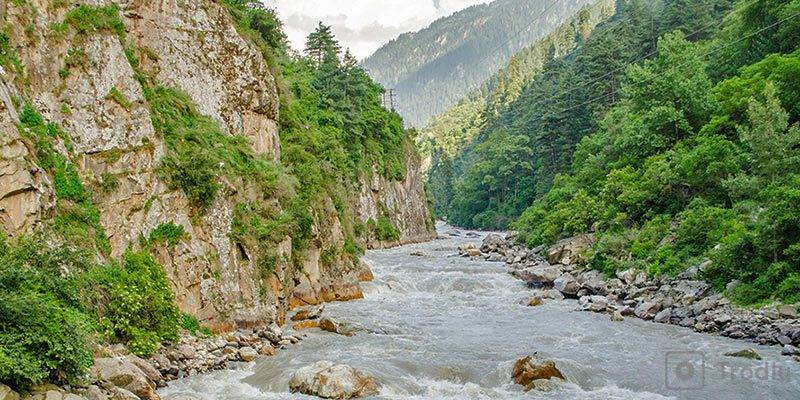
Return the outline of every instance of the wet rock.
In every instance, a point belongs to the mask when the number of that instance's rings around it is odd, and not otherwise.
[[[576,279],[570,274],[566,273],[561,275],[553,281],[554,288],[566,296],[575,296],[580,289],[580,286]]]
[[[514,382],[524,387],[524,391],[528,391],[537,388],[536,380],[545,380],[556,379],[565,380],[564,376],[556,366],[554,361],[540,358],[536,352],[532,355],[520,358],[515,363],[512,372],[512,377]]]
[[[587,311],[600,312],[604,312],[608,307],[608,302],[606,297],[595,295],[590,296],[584,296],[579,299],[579,305],[581,309]]]
[[[737,351],[724,353],[725,356],[743,358],[754,360],[761,360],[762,358],[756,350],[752,348],[747,348]]]
[[[319,328],[320,326],[320,321],[318,320],[303,320],[292,325],[292,329],[299,331],[300,330],[310,329],[315,328]]]
[[[347,365],[337,365],[329,361],[320,361],[316,363],[298,370],[292,375],[289,385],[291,391],[331,399],[349,399],[374,395],[379,392],[374,378],[370,377]]]
[[[127,356],[118,358],[100,358],[96,359],[90,371],[90,376],[96,381],[108,381],[121,388],[131,391],[137,396],[144,400],[161,400],[156,391],[156,384],[135,364],[131,360],[133,356]]]
[[[784,345],[781,352],[782,355],[795,356],[800,355],[800,349],[794,346],[790,345]]]
[[[568,265],[579,261],[581,252],[582,253],[594,244],[594,235],[590,234],[585,234],[561,240],[548,249],[548,261],[552,264],[557,264]]]
[[[634,310],[634,314],[638,317],[642,319],[650,319],[654,318],[661,308],[659,304],[652,302],[643,302],[638,304]]]
[[[470,231],[471,232],[468,232],[464,235],[468,238],[477,238],[481,236],[479,233]]]
[[[408,254],[411,256],[418,257],[424,257],[425,255],[426,254],[420,251],[415,251]]]
[[[264,345],[258,350],[258,354],[260,355],[267,356],[273,356],[277,353],[276,352],[275,348],[270,345]]]
[[[561,271],[557,268],[552,266],[545,262],[519,270],[514,271],[513,275],[527,283],[533,285],[547,285],[551,284],[561,275]]]
[[[621,312],[619,311],[613,311],[610,317],[611,321],[618,322],[620,322],[624,320],[624,318]]]
[[[346,324],[327,317],[323,317],[320,321],[319,326],[322,330],[347,336],[353,336],[356,330]]]
[[[537,296],[533,296],[526,301],[525,305],[529,307],[535,307],[539,306],[543,304],[543,301],[541,297]]]
[[[238,354],[240,359],[245,362],[249,362],[254,360],[258,355],[257,351],[254,348],[250,347],[244,347],[240,349],[239,350]]]
[[[318,319],[321,315],[324,310],[324,304],[319,306],[305,308],[300,310],[292,316],[291,321],[297,321],[314,319]]]
[[[564,295],[557,290],[551,289],[540,289],[534,291],[535,295],[543,299],[558,300],[564,300]]]
[[[484,253],[489,253],[496,252],[501,254],[505,252],[504,250],[508,247],[508,243],[501,235],[497,234],[489,234],[484,238],[480,248],[480,251]]]
[[[653,318],[654,322],[661,323],[668,323],[672,315],[672,311],[671,307],[666,309],[662,310],[656,314]]]

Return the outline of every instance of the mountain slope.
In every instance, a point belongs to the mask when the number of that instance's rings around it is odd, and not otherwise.
[[[501,67],[507,64],[509,58],[530,43],[546,35],[592,0],[549,1],[545,0],[498,0],[490,4],[474,6],[434,22],[427,28],[415,33],[404,34],[383,46],[362,62],[374,79],[388,88],[394,88],[397,93],[396,108],[410,126],[424,127],[431,116],[438,114],[456,103],[468,92],[483,82]]]

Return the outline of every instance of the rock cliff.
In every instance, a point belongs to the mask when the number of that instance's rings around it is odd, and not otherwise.
[[[430,239],[434,233],[416,153],[409,147],[406,180],[391,181],[375,173],[362,176],[359,192],[350,194],[351,217],[342,217],[330,199],[312,210],[313,222],[311,243],[299,255],[289,235],[276,243],[268,268],[256,262],[254,243],[234,240],[232,226],[237,205],[270,196],[245,180],[218,176],[221,189],[205,212],[198,213],[185,193],[169,184],[159,169],[169,147],[154,118],[155,106],[148,98],[146,80],[187,94],[198,113],[210,118],[225,135],[247,138],[251,152],[279,165],[281,153],[279,125],[279,84],[261,50],[240,33],[225,6],[210,0],[94,0],[72,1],[29,0],[2,4],[0,18],[8,44],[0,53],[0,229],[13,236],[48,228],[64,207],[55,174],[42,166],[41,151],[20,119],[25,107],[35,108],[54,133],[52,150],[69,173],[73,165],[100,217],[94,233],[108,239],[106,252],[98,245],[99,258],[117,258],[128,249],[138,247],[156,228],[171,221],[186,232],[175,246],[162,246],[154,250],[169,277],[181,311],[195,315],[219,330],[283,320],[287,308],[301,304],[360,298],[359,277],[367,275],[358,259],[340,250],[347,244],[343,224],[365,224],[379,218],[388,218],[401,234],[389,243],[364,232],[358,239],[371,247]]]

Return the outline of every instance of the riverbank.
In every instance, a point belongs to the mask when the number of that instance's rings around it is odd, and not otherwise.
[[[723,294],[715,292],[709,284],[698,278],[710,260],[691,267],[675,277],[650,277],[642,271],[630,270],[616,272],[616,276],[608,277],[601,273],[581,266],[581,254],[593,244],[592,235],[584,235],[563,240],[550,247],[541,246],[533,249],[515,243],[512,237],[490,234],[478,245],[464,245],[458,249],[462,256],[480,258],[497,262],[505,262],[510,274],[536,289],[526,304],[541,304],[545,299],[576,298],[580,310],[609,314],[613,320],[631,317],[684,327],[700,333],[712,334],[754,342],[763,345],[782,346],[782,355],[791,356],[800,362],[800,322],[797,305],[774,304],[757,309],[735,306]]]

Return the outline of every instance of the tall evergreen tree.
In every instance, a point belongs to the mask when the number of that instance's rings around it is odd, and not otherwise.
[[[310,33],[307,38],[305,51],[307,55],[318,64],[325,62],[332,62],[334,59],[337,60],[341,51],[341,47],[331,31],[331,27],[319,22],[318,26],[314,32]]]

